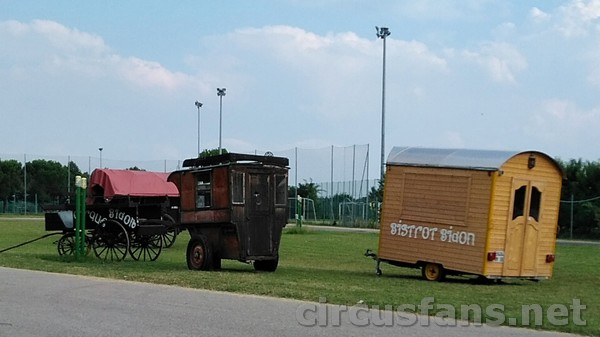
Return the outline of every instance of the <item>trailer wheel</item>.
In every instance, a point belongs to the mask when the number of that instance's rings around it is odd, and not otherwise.
[[[275,272],[278,266],[278,262],[279,258],[277,257],[276,259],[270,260],[260,260],[254,261],[254,267],[256,271]]]
[[[212,250],[205,236],[201,235],[191,237],[188,244],[186,257],[188,268],[191,270],[210,270],[212,266]]]
[[[422,267],[422,274],[423,278],[429,281],[442,281],[445,277],[445,272],[443,266],[439,264],[433,263],[425,263]]]

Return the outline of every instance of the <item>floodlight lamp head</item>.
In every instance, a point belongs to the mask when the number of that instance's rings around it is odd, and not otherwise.
[[[224,96],[226,95],[225,90],[226,92],[226,88],[217,88],[217,95],[220,96]]]
[[[387,27],[376,27],[377,31],[377,37],[380,38],[384,39],[391,34],[391,33]]]
[[[203,105],[204,104],[198,101],[197,102],[196,100],[195,105],[197,108],[201,108]]]

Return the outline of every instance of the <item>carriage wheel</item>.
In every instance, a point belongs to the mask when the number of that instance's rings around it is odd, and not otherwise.
[[[97,226],[95,231],[92,245],[95,255],[99,258],[105,261],[120,261],[124,259],[127,254],[129,246],[129,237],[124,227],[120,223],[113,220],[109,220]]]
[[[72,255],[74,255],[75,249],[75,233],[66,233],[62,235],[62,237],[58,240],[57,247],[59,256]]]
[[[163,214],[162,219],[164,221],[169,223],[168,227],[167,225],[167,230],[165,234],[163,234],[163,246],[164,248],[168,248],[172,247],[175,241],[177,236],[179,233],[178,229],[175,225],[175,221],[171,216],[167,214]]]
[[[133,259],[137,261],[141,260],[144,261],[155,261],[160,254],[163,246],[163,236],[159,234],[155,235],[141,235],[131,234],[131,242],[129,248],[129,252]]]
[[[434,263],[426,263],[426,264],[422,266],[422,274],[423,278],[429,281],[442,281],[445,277],[445,271],[442,265]]]
[[[205,236],[201,235],[196,236],[192,236],[188,244],[187,249],[186,257],[188,268],[191,270],[210,270],[212,266],[212,250]]]
[[[59,256],[71,255],[75,255],[75,233],[71,232],[70,233],[66,233],[58,240],[57,247]],[[90,251],[91,247],[91,239],[86,234],[85,239],[86,247],[85,254],[88,255]]]

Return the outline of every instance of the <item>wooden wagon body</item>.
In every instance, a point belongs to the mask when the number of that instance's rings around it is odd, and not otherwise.
[[[476,274],[490,279],[511,278],[543,279],[551,277],[553,270],[559,206],[563,174],[558,164],[547,155],[536,151],[517,152],[395,147],[388,156],[381,220],[377,270],[380,274],[379,262],[386,262],[394,265],[421,268],[426,279],[439,280],[446,274]]]
[[[282,231],[287,221],[288,159],[283,157],[263,156],[229,153],[210,157],[187,159],[183,165],[186,169],[173,172],[168,179],[178,187],[181,196],[180,201],[179,225],[189,231],[191,237],[187,249],[187,261],[189,269],[198,270],[220,269],[222,259],[230,259],[253,263],[256,270],[273,271],[277,268],[279,257],[279,247]]]

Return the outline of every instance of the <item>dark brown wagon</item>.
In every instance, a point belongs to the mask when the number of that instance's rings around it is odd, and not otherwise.
[[[191,237],[187,247],[186,256],[188,268],[194,270],[208,270],[221,268],[221,259],[231,259],[253,264],[255,269],[261,271],[276,271],[279,259],[279,246],[282,232],[287,220],[288,159],[281,157],[228,153],[210,157],[186,159],[183,164],[184,169],[171,173],[167,180],[176,185],[180,192],[179,225],[190,233]]]

